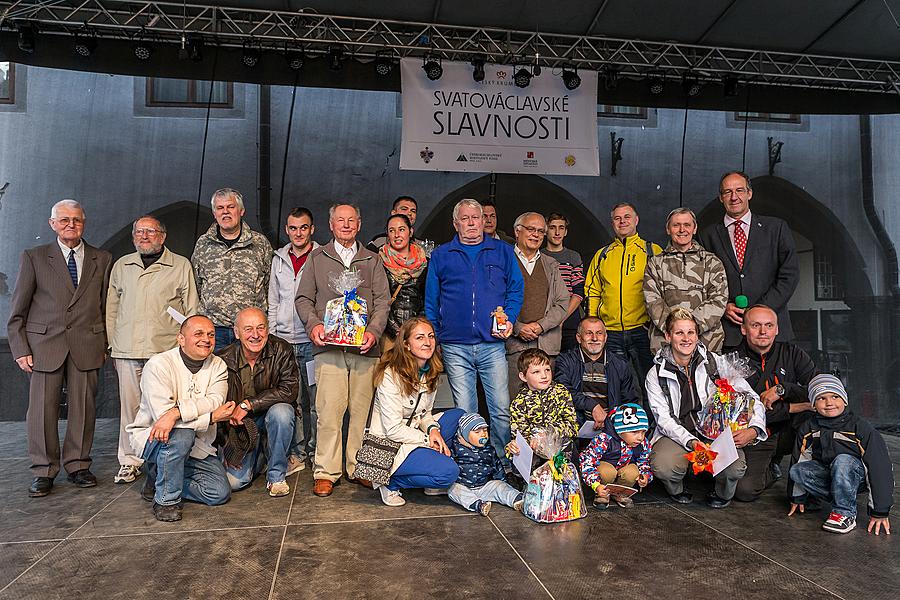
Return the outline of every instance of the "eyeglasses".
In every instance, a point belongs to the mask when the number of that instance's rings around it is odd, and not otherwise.
[[[153,236],[159,233],[161,233],[161,229],[149,228],[138,228],[134,230],[134,235],[137,236],[145,235],[149,236]]]
[[[546,229],[532,226],[520,225],[519,227],[523,228],[530,234],[536,233],[542,236],[546,234]]]
[[[720,197],[729,197],[733,195],[743,196],[749,192],[748,188],[741,187],[730,190],[732,189],[720,190]]]
[[[62,226],[66,227],[70,224],[76,225],[80,225],[84,223],[84,218],[74,217],[71,218],[67,217],[62,217],[53,219]]]

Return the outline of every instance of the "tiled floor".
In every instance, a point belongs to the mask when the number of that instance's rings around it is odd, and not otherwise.
[[[268,498],[262,480],[216,509],[187,504],[181,523],[157,523],[139,493],[142,479],[131,485],[114,485],[116,420],[99,421],[93,471],[101,478],[98,488],[75,489],[60,475],[50,496],[38,500],[26,497],[29,478],[23,423],[0,423],[0,497],[4,508],[0,522],[0,598],[87,600],[139,599],[374,598],[620,598],[789,599],[810,598],[897,598],[900,582],[900,519],[895,536],[867,536],[863,526],[843,537],[821,531],[819,514],[787,520],[783,485],[777,485],[759,501],[713,512],[700,502],[684,507],[662,500],[661,490],[652,486],[633,510],[591,511],[587,518],[569,524],[537,525],[504,507],[495,507],[489,519],[466,512],[443,497],[427,497],[418,491],[406,492],[407,505],[398,509],[383,506],[373,491],[344,483],[326,500],[312,496],[309,470],[291,477],[292,495],[278,499]],[[900,462],[900,439],[888,438],[896,464]],[[696,493],[702,494],[703,483],[695,482]]]

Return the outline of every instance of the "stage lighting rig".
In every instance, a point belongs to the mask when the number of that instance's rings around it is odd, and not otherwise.
[[[429,80],[435,81],[440,79],[443,75],[443,71],[439,57],[438,59],[428,54],[424,59],[423,65],[422,67],[426,74]]]
[[[242,52],[241,61],[244,66],[252,69],[258,65],[260,58],[260,52],[258,48],[248,44],[244,44]]]
[[[473,80],[476,82],[482,82],[485,77],[485,57],[482,55],[477,55],[471,62],[473,69]]]
[[[91,32],[83,32],[75,32],[75,39],[73,45],[73,49],[75,53],[82,57],[87,58],[93,54],[97,47],[97,41],[95,35]]]
[[[581,85],[581,79],[577,72],[577,68],[573,68],[571,65],[563,67],[561,77],[567,90],[575,90]]]
[[[376,54],[375,63],[375,68],[376,74],[383,77],[387,76],[392,72],[393,66],[393,58],[390,50],[380,51]]]
[[[530,84],[533,75],[525,67],[521,67],[515,71],[514,77],[513,77],[515,85],[520,88],[527,88]]]
[[[18,49],[22,52],[31,54],[35,51],[36,35],[36,27],[30,23],[20,23],[17,27],[17,41]]]
[[[340,71],[343,66],[344,56],[342,48],[335,46],[330,47],[328,52],[329,62],[329,69],[332,71]]]

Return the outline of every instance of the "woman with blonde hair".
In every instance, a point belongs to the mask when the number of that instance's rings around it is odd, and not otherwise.
[[[456,481],[459,471],[444,440],[455,436],[460,417],[465,413],[460,408],[445,411],[437,420],[432,413],[439,376],[443,369],[432,324],[425,317],[413,317],[402,324],[397,333],[395,345],[382,354],[375,371],[376,391],[369,433],[402,444],[394,459],[389,484],[378,487],[383,502],[389,506],[401,506],[406,503],[399,490],[409,488],[425,488],[427,493],[440,493]]]

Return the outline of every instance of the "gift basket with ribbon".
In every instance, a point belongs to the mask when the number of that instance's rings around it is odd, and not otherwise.
[[[749,358],[741,356],[734,352],[723,356],[724,362],[718,369],[718,374],[713,373],[716,389],[712,397],[698,414],[698,432],[709,440],[713,440],[725,431],[732,432],[747,428],[753,415],[754,404],[757,400],[752,393],[736,390],[731,383],[740,378],[745,379],[756,370],[749,365]]]
[[[552,427],[536,428],[531,437],[531,445],[537,455],[548,460],[533,470],[525,494],[524,515],[534,521],[542,523],[552,523],[570,521],[586,516],[586,510],[578,473],[575,467],[568,459],[562,450],[566,440]]]
[[[357,289],[362,281],[362,277],[357,270],[347,269],[329,278],[332,289],[342,295],[327,302],[323,319],[325,328],[324,339],[327,344],[350,346],[362,346],[366,326],[368,321],[367,302],[357,294]]]

